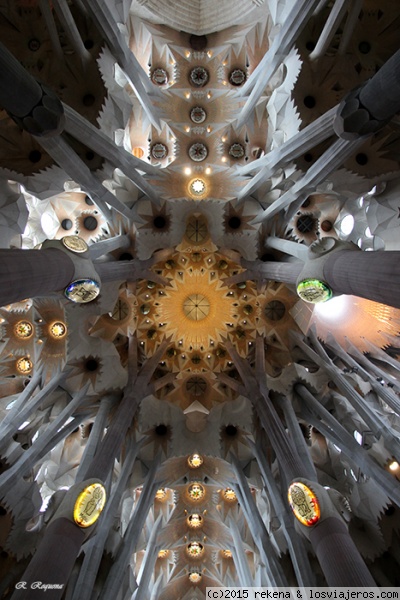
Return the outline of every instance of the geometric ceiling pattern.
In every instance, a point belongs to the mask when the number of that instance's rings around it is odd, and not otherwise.
[[[26,127],[31,115],[17,115],[18,97],[2,58],[0,75],[9,104],[0,107],[0,249],[9,268],[1,273],[3,290],[13,288],[18,268],[6,251],[64,253],[73,264],[75,279],[92,281],[99,294],[87,303],[89,288],[80,288],[74,302],[59,288],[29,295],[31,272],[19,297],[5,294],[0,313],[0,598],[34,598],[15,585],[22,580],[61,585],[51,598],[87,599],[134,598],[201,600],[208,586],[399,585],[400,473],[399,303],[377,303],[374,296],[335,293],[326,303],[313,304],[298,295],[296,284],[300,272],[315,280],[310,260],[326,247],[382,254],[399,250],[400,130],[396,114],[372,133],[349,140],[339,136],[333,126],[341,102],[379,71],[400,46],[400,8],[388,0],[339,1],[249,0],[241,2],[123,0],[109,4],[96,0],[18,1],[0,6],[0,34],[3,56],[13,55],[22,68],[17,77],[29,88],[36,79],[63,105],[62,129],[43,137]],[[315,538],[328,517],[346,532],[350,567],[335,570],[320,557]],[[313,529],[294,522],[293,507],[307,514],[320,501],[322,522]],[[341,555],[332,538],[323,538],[333,556]],[[286,493],[293,479],[298,483],[289,506]]]

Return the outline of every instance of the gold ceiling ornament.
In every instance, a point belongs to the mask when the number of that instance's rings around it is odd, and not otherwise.
[[[165,488],[161,488],[156,491],[155,498],[156,500],[161,501],[165,500],[167,496],[167,492]]]
[[[184,300],[183,305],[183,309],[186,317],[191,320],[198,321],[202,320],[207,317],[210,311],[210,303],[207,297],[202,294],[191,294]]]
[[[200,514],[196,513],[194,513],[189,515],[188,516],[186,520],[188,527],[192,529],[197,529],[203,526],[203,518]]]
[[[232,552],[230,550],[226,549],[225,549],[221,551],[222,556],[225,558],[232,558]]]
[[[228,331],[227,323],[233,320],[234,308],[232,298],[228,296],[229,289],[220,281],[216,278],[210,277],[210,271],[203,269],[187,269],[179,276],[172,279],[168,288],[157,298],[154,312],[146,317],[156,319],[158,331],[161,323],[165,324],[164,330],[166,335],[174,335],[175,339],[183,340],[181,351],[198,350],[202,348],[206,351],[211,350],[210,342],[215,340],[219,341]]]
[[[187,545],[186,550],[187,554],[192,558],[199,558],[203,555],[204,551],[204,545],[199,542],[191,542]]]
[[[33,369],[33,363],[30,359],[30,358],[26,356],[21,358],[16,361],[16,368],[18,372],[25,375],[31,373]]]
[[[161,549],[158,553],[158,558],[166,558],[169,554],[169,550],[167,549]]]
[[[194,571],[189,574],[189,580],[191,583],[195,583],[195,584],[200,582],[202,578],[202,574],[201,573],[197,571]]]
[[[61,339],[65,337],[67,333],[67,327],[63,322],[59,321],[54,321],[49,327],[49,332],[52,337],[57,339]]]
[[[34,332],[34,328],[31,322],[26,320],[21,320],[14,325],[14,335],[20,339],[27,339],[31,338]]]
[[[203,464],[203,460],[202,456],[196,453],[193,454],[189,456],[187,461],[190,468],[194,469],[198,468]]]
[[[196,482],[192,484],[187,488],[187,493],[190,499],[191,500],[195,502],[201,501],[204,497],[205,495],[205,488],[199,483]]]
[[[233,489],[229,488],[226,488],[223,492],[223,499],[229,502],[235,502],[237,501],[237,497],[236,494]]]

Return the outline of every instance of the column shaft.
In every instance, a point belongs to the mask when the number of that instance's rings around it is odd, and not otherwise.
[[[77,556],[85,537],[85,532],[74,523],[65,517],[60,517],[49,524],[42,540],[35,554],[20,581],[26,583],[26,589],[15,590],[11,600],[40,600],[44,597],[48,600],[59,600],[65,592],[65,585],[68,580]],[[31,589],[31,585],[38,581],[44,584],[60,584],[62,589]]]
[[[359,587],[375,587],[375,582],[350,536],[345,525],[339,518],[333,517],[329,517],[324,519],[310,531],[309,538],[322,569],[328,585],[338,587],[344,586]]]
[[[0,306],[30,298],[47,295],[53,292],[61,290],[71,283],[75,270],[73,262],[66,253],[61,250],[51,248],[40,250],[0,249]]]
[[[400,283],[400,251],[392,251],[360,252],[343,250],[335,252],[328,256],[323,268],[324,279],[335,293],[354,295],[395,307],[400,309],[400,297],[398,292]]]
[[[374,118],[380,121],[384,121],[393,117],[400,109],[400,50],[398,50],[379,70],[366,84],[361,90],[359,96],[362,104]]]

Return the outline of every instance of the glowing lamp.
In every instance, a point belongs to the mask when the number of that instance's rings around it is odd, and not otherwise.
[[[288,493],[288,500],[291,508],[296,518],[304,525],[309,527],[316,524],[320,518],[320,508],[318,500],[316,496],[312,490],[304,484],[300,482],[294,482],[289,486]]]

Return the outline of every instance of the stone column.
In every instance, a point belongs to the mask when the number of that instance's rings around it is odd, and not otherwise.
[[[74,264],[67,254],[61,250],[53,248],[40,250],[0,249],[0,302],[1,306],[29,298],[46,295],[63,289],[72,281],[75,270]]]
[[[352,587],[375,587],[375,582],[363,560],[333,502],[328,490],[317,483],[299,479],[296,483],[305,485],[313,494],[320,509],[320,518],[313,524],[306,525],[301,523],[303,503],[300,496],[300,503],[298,505],[296,496],[291,496],[294,503],[294,512],[298,519],[296,523],[297,528],[311,543],[324,574],[328,586],[337,587],[347,586]]]
[[[375,587],[376,585],[374,580],[349,534],[345,525],[339,518],[333,517],[329,517],[324,519],[310,531],[309,538],[327,581],[328,586]]]
[[[51,522],[47,528],[39,547],[24,574],[19,585],[24,586],[14,592],[11,600],[37,600],[45,598],[49,600],[58,600],[63,596],[65,585],[70,575],[80,548],[85,538],[85,532],[69,519],[62,517]],[[40,584],[45,585],[55,585],[61,587],[57,589],[50,589],[38,588],[32,590],[32,586]]]
[[[51,90],[40,84],[30,75],[4,45],[0,43],[0,104],[21,127],[30,133],[37,136],[51,136],[60,134],[64,126],[64,115],[62,105],[59,99]]]
[[[323,268],[323,278],[335,294],[347,294],[362,297],[400,309],[400,297],[398,292],[400,283],[400,251],[388,251],[356,252],[343,250],[330,254],[327,258]]]
[[[64,596],[66,584],[71,573],[82,544],[93,532],[97,525],[96,519],[92,524],[79,526],[74,519],[74,510],[79,495],[92,484],[102,484],[97,480],[92,479],[75,485],[67,491],[55,515],[47,527],[43,537],[32,559],[24,572],[19,585],[12,596],[12,600],[38,600],[44,597],[54,600],[59,600]],[[98,516],[102,509],[98,508]]]
[[[381,128],[400,111],[400,49],[379,69],[376,74],[359,88],[349,93],[340,104],[337,117],[334,123],[334,129],[338,136],[348,140],[353,140],[377,131]]]

